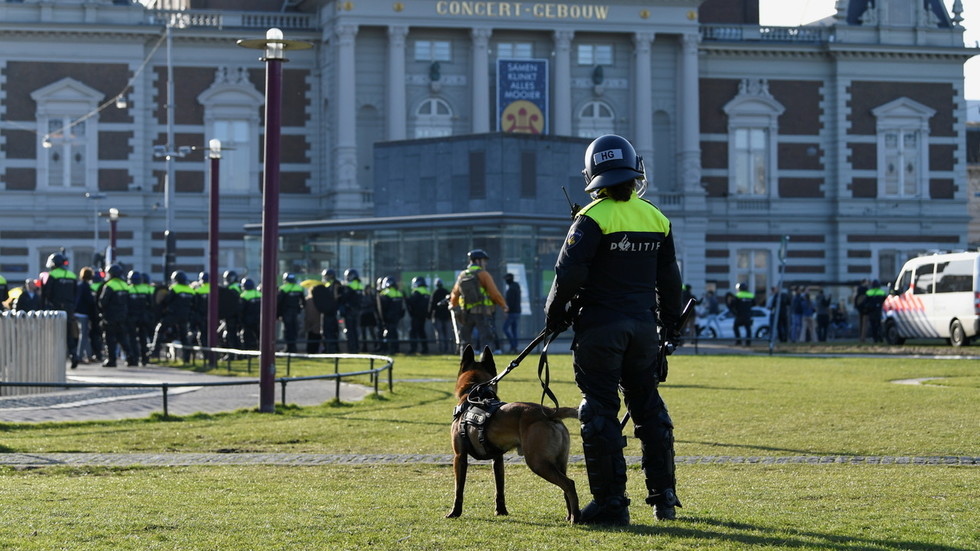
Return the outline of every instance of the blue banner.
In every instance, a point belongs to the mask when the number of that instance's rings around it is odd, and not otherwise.
[[[548,59],[498,59],[497,70],[497,130],[501,132],[543,134],[547,132],[548,105]]]

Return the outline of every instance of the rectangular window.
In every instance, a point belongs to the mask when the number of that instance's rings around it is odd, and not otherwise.
[[[962,260],[939,263],[937,266],[936,285],[936,293],[969,292],[973,291],[973,260]]]
[[[521,173],[520,186],[520,197],[525,198],[532,198],[536,197],[536,152],[532,151],[523,151],[521,154],[521,160],[520,169]]]
[[[935,288],[935,264],[927,264],[916,268],[914,276],[914,287],[913,294],[930,294],[934,292]]]
[[[470,199],[486,199],[486,180],[485,175],[486,169],[485,156],[485,152],[481,151],[472,151],[469,155],[469,169]]]
[[[745,249],[736,251],[736,267],[734,271],[737,282],[744,282],[748,284],[748,288],[755,294],[758,304],[765,304],[765,298],[769,287],[770,259],[770,251],[762,249],[756,250]]]
[[[578,65],[588,66],[603,65],[613,65],[613,48],[611,44],[579,44],[577,48],[577,61]]]
[[[734,158],[732,179],[734,180],[734,190],[737,195],[750,195],[763,196],[768,195],[767,173],[768,159],[768,129],[762,128],[736,128],[734,132]]]
[[[918,195],[918,183],[920,172],[919,165],[920,145],[919,132],[911,130],[892,130],[885,133],[883,143],[883,152],[884,162],[882,178],[884,187],[883,192],[886,197],[913,197]]]
[[[503,59],[529,59],[533,57],[533,43],[498,43],[496,47],[497,57]]]
[[[251,183],[252,149],[250,135],[250,123],[245,120],[216,120],[214,124],[214,135],[221,143],[222,151],[219,172],[219,185],[221,193],[241,194],[258,189]]]
[[[47,120],[48,134],[45,142],[47,146],[45,150],[48,157],[48,185],[52,187],[86,187],[86,121],[73,123],[72,117],[55,117]]]
[[[423,61],[427,62],[434,61],[451,61],[451,43],[448,41],[419,40],[415,42],[414,56],[416,61]]]

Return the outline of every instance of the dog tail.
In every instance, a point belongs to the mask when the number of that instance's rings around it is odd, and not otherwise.
[[[557,419],[572,419],[570,418],[578,419],[578,409],[569,407],[560,407],[555,409],[552,418]]]

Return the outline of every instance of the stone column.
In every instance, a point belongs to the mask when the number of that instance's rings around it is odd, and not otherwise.
[[[338,24],[334,29],[336,39],[337,55],[336,78],[337,92],[335,105],[337,126],[335,148],[336,165],[333,208],[337,214],[357,214],[363,207],[357,180],[357,138],[356,134],[357,112],[355,66],[355,39],[358,29],[354,24]]]
[[[473,54],[472,59],[472,133],[486,133],[490,131],[489,114],[490,105],[489,78],[489,53],[488,49],[489,39],[492,33],[492,29],[484,28],[472,28],[471,33]]]
[[[388,31],[388,61],[386,120],[387,140],[402,140],[406,138],[406,127],[407,123],[406,110],[405,44],[408,31],[408,27],[402,26],[389,26]]]
[[[638,154],[643,157],[647,172],[652,175],[653,164],[652,83],[652,68],[651,47],[655,37],[655,33],[637,33],[633,35],[635,63],[634,72],[635,76],[634,95],[634,129],[633,144]]]
[[[553,35],[555,52],[554,81],[552,85],[554,92],[554,103],[551,114],[553,121],[552,127],[554,135],[567,136],[572,135],[571,74],[571,42],[574,36],[574,31],[555,31]]]
[[[681,122],[679,126],[681,130],[681,182],[685,191],[695,192],[699,195],[705,194],[701,185],[700,134],[699,105],[699,77],[698,54],[700,37],[696,34],[684,34],[682,38],[681,82],[680,87],[681,92],[679,100]]]

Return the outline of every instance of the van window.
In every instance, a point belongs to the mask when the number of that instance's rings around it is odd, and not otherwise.
[[[934,292],[935,274],[935,264],[926,264],[916,268],[915,272],[914,289],[913,294],[930,294]]]
[[[902,272],[896,285],[895,289],[899,294],[903,294],[907,292],[910,286],[911,282],[912,272],[908,270]]]
[[[964,292],[971,292],[973,289],[973,267],[974,261],[970,259],[939,263],[937,266],[938,272],[936,276],[936,293]]]

